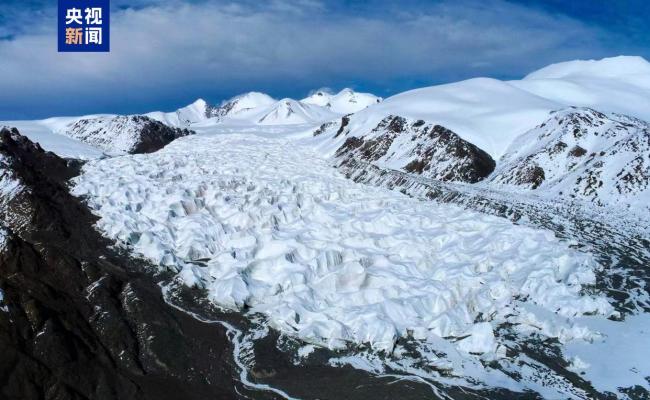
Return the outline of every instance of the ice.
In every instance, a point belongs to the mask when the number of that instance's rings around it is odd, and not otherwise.
[[[222,307],[265,314],[274,328],[315,345],[341,348],[350,343],[367,344],[376,351],[392,352],[398,337],[413,337],[425,343],[454,337],[451,346],[466,354],[498,354],[498,344],[493,328],[505,321],[529,324],[554,338],[576,330],[578,339],[587,336],[569,318],[586,314],[608,315],[613,311],[604,298],[583,294],[581,288],[596,282],[592,257],[575,251],[548,232],[515,225],[505,220],[451,206],[419,201],[391,191],[359,185],[341,176],[307,141],[293,139],[292,135],[232,134],[216,131],[177,140],[157,153],[91,161],[75,181],[74,194],[86,197],[92,209],[101,217],[97,226],[109,237],[123,243],[162,268],[173,269],[188,286],[205,288],[211,300]]]
[[[486,322],[475,324],[468,333],[469,333],[469,337],[463,339],[458,342],[458,346],[460,350],[469,353],[488,353],[493,352],[496,348],[496,343],[491,324]]]

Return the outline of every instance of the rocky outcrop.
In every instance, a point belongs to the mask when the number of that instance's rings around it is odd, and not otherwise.
[[[546,194],[587,200],[599,205],[650,206],[646,199],[650,197],[650,124],[634,118],[613,113],[607,114],[588,108],[570,108],[556,112],[546,121],[518,138],[499,162],[499,166],[488,182],[531,189],[543,189]]]
[[[480,181],[489,175],[495,169],[495,162],[485,151],[466,141],[450,130],[442,126],[428,123],[422,120],[411,120],[397,116],[389,116],[382,119],[375,128],[368,132],[360,132],[352,129],[349,117],[344,117],[336,126],[322,127],[322,131],[328,129],[337,131],[332,137],[346,137],[345,141],[335,153],[340,164],[346,164],[353,160],[371,163],[380,167],[386,167],[438,180],[474,183]]]
[[[177,138],[196,133],[192,130],[171,127],[161,122],[146,116],[132,115],[130,116],[118,116],[87,118],[76,121],[64,129],[61,133],[100,148],[109,152],[119,152],[133,154],[155,152]]]

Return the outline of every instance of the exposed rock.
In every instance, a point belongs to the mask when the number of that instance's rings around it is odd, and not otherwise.
[[[545,174],[543,168],[536,165],[529,165],[517,171],[513,177],[513,182],[518,185],[529,185],[531,189],[535,189],[540,186],[543,182],[545,178]]]
[[[341,124],[340,122],[339,128],[336,133],[334,137],[338,137],[339,136],[344,132],[346,128],[349,124],[350,120],[350,116],[348,114],[341,119]]]
[[[68,126],[62,133],[73,138],[77,139],[110,152],[139,153],[147,153],[157,151],[175,139],[196,133],[188,129],[174,128],[170,127],[161,122],[145,116],[133,115],[131,116],[118,116],[81,119]]]
[[[573,157],[580,157],[584,156],[587,152],[587,150],[577,145],[576,145],[569,151],[569,155]]]
[[[200,323],[166,305],[161,298],[159,289],[150,276],[142,272],[144,265],[118,253],[92,228],[95,218],[79,200],[69,194],[65,181],[77,173],[79,166],[44,151],[14,130],[0,130],[0,172],[5,182],[12,180],[20,184],[10,193],[0,191],[0,289],[3,294],[0,315],[0,399],[176,399],[233,398],[236,373],[226,361],[230,358],[230,344],[222,329]]]
[[[350,132],[347,128],[349,121],[345,116],[341,121],[335,137],[343,133],[350,135],[342,146],[337,150],[336,155],[344,164],[354,159],[408,172],[443,181],[453,181],[474,183],[483,179],[495,169],[495,162],[487,153],[461,138],[453,132],[439,125],[428,124],[421,120],[413,121],[397,116],[387,116],[371,131],[366,133]]]
[[[606,114],[587,108],[570,108],[556,112],[547,121],[519,137],[502,158],[497,169],[489,179],[490,182],[518,186],[531,189],[544,188],[544,193],[586,199],[598,205],[649,206],[643,199],[650,196],[650,123],[616,113]]]

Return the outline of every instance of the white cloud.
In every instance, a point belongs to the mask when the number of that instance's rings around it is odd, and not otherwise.
[[[533,68],[561,59],[601,55],[600,32],[575,21],[499,1],[485,3],[463,2],[443,2],[423,10],[373,14],[368,16],[330,12],[324,4],[312,0],[292,1],[274,0],[264,7],[256,5],[200,3],[180,3],[114,11],[112,18],[111,54],[60,54],[56,52],[55,31],[28,33],[9,41],[0,41],[0,105],[2,116],[33,104],[43,104],[64,109],[63,103],[69,102],[83,108],[84,99],[95,102],[94,107],[111,107],[128,102],[138,106],[166,99],[233,93],[239,89],[266,88],[318,87],[342,81],[391,82],[402,80],[437,81],[469,74],[522,74]],[[47,20],[40,25],[56,26],[54,20]]]

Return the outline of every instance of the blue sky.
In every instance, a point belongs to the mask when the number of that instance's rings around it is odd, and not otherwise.
[[[640,55],[650,60],[650,2],[643,0],[534,0],[344,1],[288,0],[248,1],[112,0],[111,52],[107,54],[56,53],[56,0],[2,0],[0,7],[0,120],[95,113],[137,113],[155,110],[173,110],[200,97],[217,104],[224,99],[249,90],[264,91],[276,97],[302,97],[315,88],[328,87],[336,90],[347,87],[387,96],[413,88],[480,76],[513,79],[553,62],[621,55]]]

